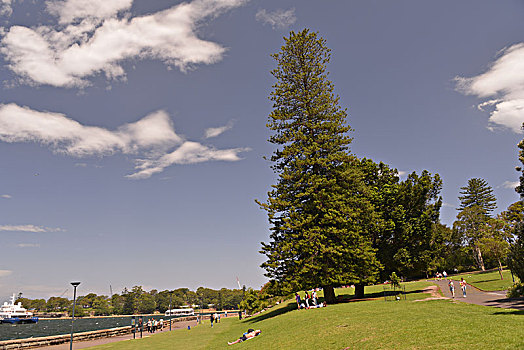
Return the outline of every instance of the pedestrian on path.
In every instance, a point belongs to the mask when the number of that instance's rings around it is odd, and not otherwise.
[[[449,280],[448,284],[449,286],[450,291],[453,298],[455,298],[455,289],[454,284],[452,280]]]
[[[461,277],[460,286],[462,290],[463,296],[465,299],[466,297],[466,285],[467,285],[466,281],[462,278]]]
[[[213,327],[214,315],[212,314],[210,314],[211,327]]]

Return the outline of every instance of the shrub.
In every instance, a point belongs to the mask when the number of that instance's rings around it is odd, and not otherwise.
[[[507,295],[508,298],[516,298],[524,296],[524,284],[522,283],[516,283],[508,290]]]

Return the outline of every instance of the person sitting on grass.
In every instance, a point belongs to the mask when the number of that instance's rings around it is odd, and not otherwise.
[[[233,342],[228,342],[228,345],[231,345],[239,343],[255,337],[256,336],[258,336],[261,332],[261,330],[259,330],[247,329],[249,330],[240,337],[240,338]]]

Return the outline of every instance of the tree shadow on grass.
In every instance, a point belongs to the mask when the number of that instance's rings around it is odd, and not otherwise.
[[[499,279],[488,279],[484,280],[480,280],[471,282],[472,283],[483,283],[497,281],[502,281]]]
[[[342,303],[362,301],[384,298],[385,296],[389,297],[399,295],[407,295],[419,293],[428,293],[422,289],[415,290],[409,291],[404,292],[400,290],[392,291],[394,290],[386,290],[386,295],[383,291],[371,293],[366,293],[363,298],[357,298],[353,295],[339,295],[337,298],[337,303]]]
[[[246,323],[255,323],[271,318],[284,314],[297,309],[297,306],[295,302],[287,302],[289,303],[285,306],[274,309],[270,309],[256,316],[250,317],[251,318],[245,320]]]
[[[505,312],[496,312],[492,314],[494,315],[524,315],[524,310],[511,310],[513,311]]]

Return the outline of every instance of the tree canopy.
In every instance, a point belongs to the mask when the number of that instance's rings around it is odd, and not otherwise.
[[[463,210],[473,206],[478,206],[488,217],[496,207],[496,198],[493,192],[492,187],[488,184],[486,180],[479,178],[473,178],[468,180],[467,186],[461,187],[461,196],[459,196],[460,203],[459,210]]]

